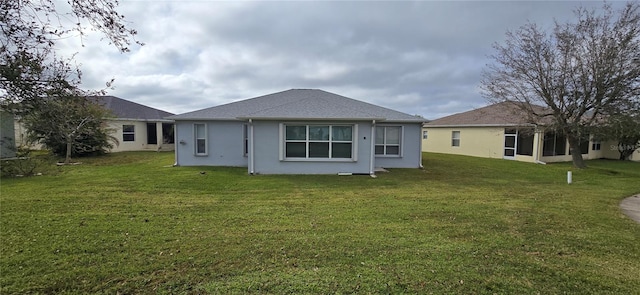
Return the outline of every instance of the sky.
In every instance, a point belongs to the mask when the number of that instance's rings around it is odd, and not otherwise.
[[[573,19],[573,10],[579,5],[596,9],[603,5],[598,1],[538,1],[534,2],[510,1],[487,2],[483,1],[354,1],[232,1],[141,1],[121,0],[118,10],[138,33],[136,37],[145,46],[132,46],[129,53],[121,53],[97,32],[91,32],[85,39],[69,38],[58,43],[58,53],[65,55],[75,54],[83,73],[83,89],[103,89],[107,80],[116,79],[108,94],[178,114],[295,88],[320,89],[407,113],[433,119],[483,106],[488,104],[479,87],[483,69],[491,63],[492,45],[503,41],[507,30],[515,30],[531,21],[550,32],[555,20],[565,22]],[[625,3],[613,1],[614,7]]]

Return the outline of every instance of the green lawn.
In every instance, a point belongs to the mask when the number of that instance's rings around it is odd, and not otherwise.
[[[598,160],[588,161],[589,169],[573,172],[574,184],[566,185],[566,173],[571,164],[544,165],[436,154],[425,154],[424,169],[393,169],[375,179],[365,176],[246,176],[246,168],[195,167],[172,167],[172,153],[121,153],[83,160],[83,165],[60,167],[54,175],[0,180],[1,294],[26,293],[61,294],[220,293],[340,293],[396,293],[631,294],[640,291],[640,225],[625,217],[617,207],[622,198],[640,192],[640,163]]]

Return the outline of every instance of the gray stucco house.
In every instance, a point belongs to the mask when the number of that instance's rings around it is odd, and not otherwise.
[[[175,164],[179,166],[247,166],[249,174],[325,174],[346,173],[375,175],[376,168],[421,168],[421,127],[425,119],[317,89],[293,89],[173,116],[167,118],[175,121],[176,148],[175,153]]]

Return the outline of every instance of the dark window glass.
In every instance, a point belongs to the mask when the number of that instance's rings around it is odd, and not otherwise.
[[[204,139],[197,139],[196,142],[197,146],[196,147],[196,153],[199,154],[205,154],[206,152],[206,140]]]
[[[335,158],[351,158],[352,156],[352,144],[350,143],[332,143],[332,157]]]
[[[310,142],[309,145],[309,157],[312,158],[328,158],[329,156],[329,143],[327,142]]]
[[[388,146],[390,145],[386,146],[386,154],[389,155],[399,155],[399,146]]]
[[[522,131],[518,132],[518,139],[517,154],[520,155],[525,155],[532,156],[533,152],[534,134],[525,130],[526,131]]]
[[[306,126],[286,126],[286,140],[306,140]]]
[[[515,146],[516,137],[514,136],[506,136],[505,139],[505,147],[514,148]]]
[[[133,125],[123,125],[123,141],[127,142],[128,141],[135,141],[135,126]]]
[[[302,142],[287,142],[286,145],[286,157],[302,157],[302,158],[306,157],[306,143]]]
[[[566,153],[566,137],[562,135],[557,135],[556,133],[555,144],[555,155],[565,155]]]

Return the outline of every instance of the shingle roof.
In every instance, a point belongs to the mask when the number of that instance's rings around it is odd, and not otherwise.
[[[513,102],[502,102],[464,112],[455,114],[437,119],[425,124],[426,127],[468,126],[516,126],[523,125],[542,124],[542,119],[534,120]],[[531,107],[535,109],[538,113],[548,112],[544,107],[532,105]]]
[[[168,117],[168,119],[181,120],[232,120],[253,119],[276,120],[286,119],[325,120],[381,120],[397,122],[425,122],[422,118],[382,107],[317,89],[293,89],[222,105]]]
[[[124,119],[153,120],[161,120],[174,114],[130,101],[113,96],[94,96],[89,98],[109,109],[117,118]]]

